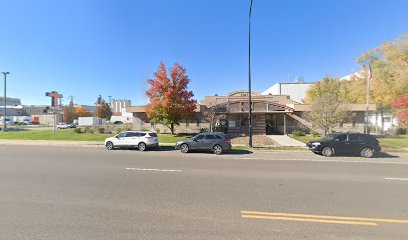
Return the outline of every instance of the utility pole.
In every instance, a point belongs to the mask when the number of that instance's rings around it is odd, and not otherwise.
[[[366,105],[365,120],[365,124],[364,133],[369,134],[369,107],[370,89],[370,83],[372,75],[371,71],[371,67],[370,62],[368,62],[367,71],[367,75],[366,92]]]
[[[68,96],[69,101],[70,100],[69,104],[73,103],[71,104],[73,104],[74,98],[71,94],[70,96]]]
[[[253,147],[252,142],[252,103],[251,94],[252,96],[251,87],[251,23],[252,7],[252,3],[253,1],[251,0],[250,4],[249,19],[249,28],[248,41],[249,39],[248,46],[248,75],[249,95],[249,143],[249,147]]]
[[[53,131],[55,134],[56,130],[56,111],[57,111],[56,107],[53,107],[52,112],[53,110]]]
[[[4,76],[4,112],[3,123],[3,127],[2,131],[5,132],[6,130],[6,121],[7,111],[6,104],[7,106],[6,97],[7,97],[6,94],[7,79],[7,75],[11,73],[9,72],[2,72],[2,73]]]

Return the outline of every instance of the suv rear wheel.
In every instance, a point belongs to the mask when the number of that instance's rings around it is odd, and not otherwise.
[[[363,157],[368,158],[369,158],[373,157],[374,153],[373,149],[369,148],[363,148],[361,151],[360,155]]]
[[[138,147],[139,151],[145,151],[146,149],[146,144],[142,142],[138,144]]]
[[[218,145],[215,145],[213,148],[213,152],[218,155],[222,154],[223,150],[222,146]]]
[[[322,155],[326,157],[330,157],[334,155],[334,152],[332,148],[330,147],[325,147],[322,151]]]

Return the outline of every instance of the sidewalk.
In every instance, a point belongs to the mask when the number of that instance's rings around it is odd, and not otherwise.
[[[284,135],[266,135],[270,138],[276,142],[281,146],[286,147],[306,147],[306,145],[304,143],[289,137],[290,136]]]
[[[0,139],[0,145],[16,145],[37,146],[66,146],[87,147],[98,147],[103,146],[103,142],[97,141],[68,141],[48,140],[18,140]]]

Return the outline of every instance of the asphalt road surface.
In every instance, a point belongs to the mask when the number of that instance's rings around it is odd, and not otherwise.
[[[20,146],[0,146],[0,239],[189,239],[368,239],[408,239],[408,154],[384,155],[380,158],[366,159],[355,157],[344,157],[326,158],[307,152],[276,152],[252,153],[241,151],[219,156],[206,153],[195,153],[183,154],[177,151],[141,152],[134,150],[120,150],[108,151],[102,148],[51,147]]]

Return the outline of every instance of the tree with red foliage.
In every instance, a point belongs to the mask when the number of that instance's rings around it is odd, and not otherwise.
[[[400,124],[404,126],[408,126],[408,92],[397,99],[393,101],[392,105],[397,111],[400,122]]]
[[[150,79],[147,81],[150,85],[150,89],[146,92],[146,96],[149,98],[150,102],[147,107],[146,114],[151,121],[157,123],[161,123],[168,127],[173,135],[174,133],[174,127],[180,123],[180,121],[186,118],[193,113],[196,108],[196,100],[192,99],[194,95],[192,91],[188,91],[188,85],[190,80],[186,74],[186,69],[177,63],[171,68],[170,79],[168,76],[164,63],[161,63],[154,75],[154,79]]]

